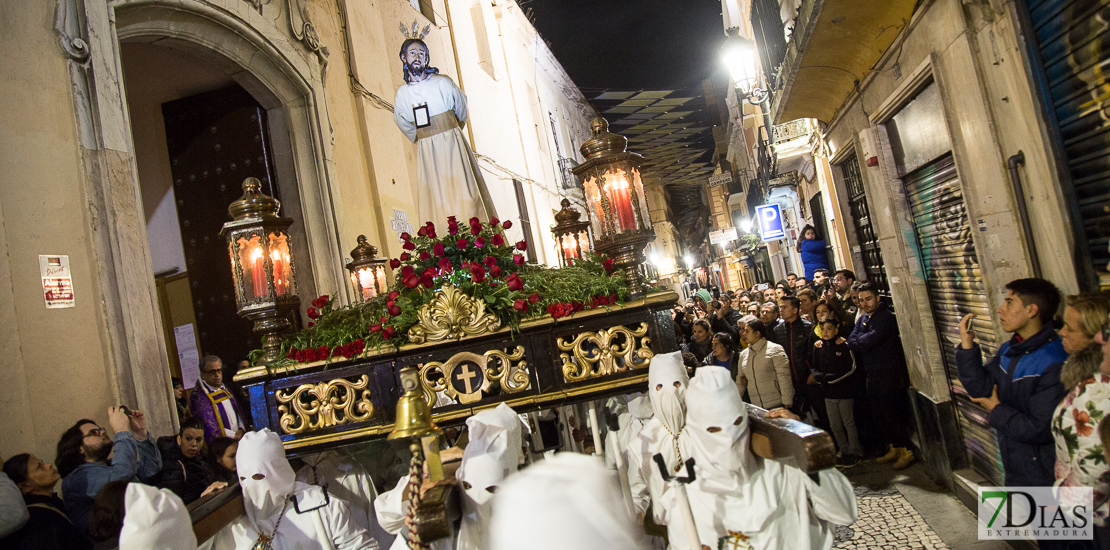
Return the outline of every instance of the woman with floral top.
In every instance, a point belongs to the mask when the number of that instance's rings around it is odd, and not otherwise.
[[[1063,346],[1070,355],[1062,367],[1061,381],[1070,391],[1056,409],[1051,423],[1057,454],[1055,469],[1056,487],[1094,487],[1095,514],[1094,521],[1097,529],[1107,530],[1106,506],[1100,506],[1110,494],[1110,487],[1103,476],[1110,468],[1104,455],[1098,432],[1099,421],[1110,414],[1110,353],[1110,344],[1104,343],[1110,311],[1110,295],[1103,293],[1086,293],[1067,297],[1064,324],[1059,332]]]

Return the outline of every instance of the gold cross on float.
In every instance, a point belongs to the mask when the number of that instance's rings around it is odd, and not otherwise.
[[[493,389],[491,385],[496,381],[501,394],[517,393],[528,389],[530,385],[530,376],[523,346],[517,346],[507,351],[496,349],[487,351],[481,355],[469,352],[459,352],[443,362],[427,362],[420,368],[420,379],[428,404],[436,403],[435,395],[440,392],[462,404],[470,404],[481,400]]]

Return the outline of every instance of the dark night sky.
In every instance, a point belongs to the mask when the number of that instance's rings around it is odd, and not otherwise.
[[[555,55],[578,86],[590,97],[594,90],[657,90],[699,88],[701,81],[721,69],[717,52],[724,39],[719,0],[519,0],[525,9],[533,9],[533,21],[540,33],[548,40]]]

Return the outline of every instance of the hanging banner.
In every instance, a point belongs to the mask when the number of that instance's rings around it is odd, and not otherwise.
[[[756,210],[762,241],[767,242],[784,238],[785,236],[785,230],[780,205],[776,203],[772,203],[758,206]]]
[[[739,238],[735,227],[728,228],[709,232],[710,244],[715,245],[730,242]]]
[[[71,308],[75,305],[68,255],[39,255],[40,272],[44,294],[46,309]]]
[[[731,172],[726,172],[713,176],[709,178],[709,187],[712,188],[720,186],[725,185],[732,182],[732,176]]]

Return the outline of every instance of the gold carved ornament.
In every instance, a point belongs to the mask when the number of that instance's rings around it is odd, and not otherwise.
[[[429,403],[434,402],[434,395],[439,392],[444,392],[447,396],[464,404],[476,402],[482,399],[483,394],[489,390],[492,383],[497,382],[504,393],[511,394],[526,390],[530,385],[527,361],[522,360],[525,352],[524,346],[517,346],[510,354],[500,350],[490,350],[481,355],[469,352],[457,353],[445,362],[433,362],[425,363],[420,372],[420,379],[424,388],[425,396]],[[451,380],[457,380],[463,391],[459,391]],[[472,366],[477,366],[477,370],[473,370]]]
[[[415,344],[421,344],[427,342],[435,342],[494,332],[500,328],[501,322],[497,316],[487,312],[484,299],[468,296],[452,285],[447,285],[437,292],[434,299],[422,307],[418,313],[418,323],[409,329],[408,334],[410,341]]]
[[[563,363],[563,374],[566,382],[577,382],[622,372],[632,369],[640,369],[648,367],[654,354],[650,348],[650,338],[646,336],[648,331],[648,323],[642,322],[638,328],[634,330],[623,326],[618,326],[593,332],[580,333],[570,342],[561,337],[557,339],[557,345],[562,352],[560,356]]]
[[[344,379],[339,379],[311,384],[303,384],[295,388],[287,388],[276,391],[275,396],[281,413],[280,424],[283,434],[294,434],[368,420],[374,411],[370,392],[367,388],[369,384],[369,376],[364,374],[355,382]]]

